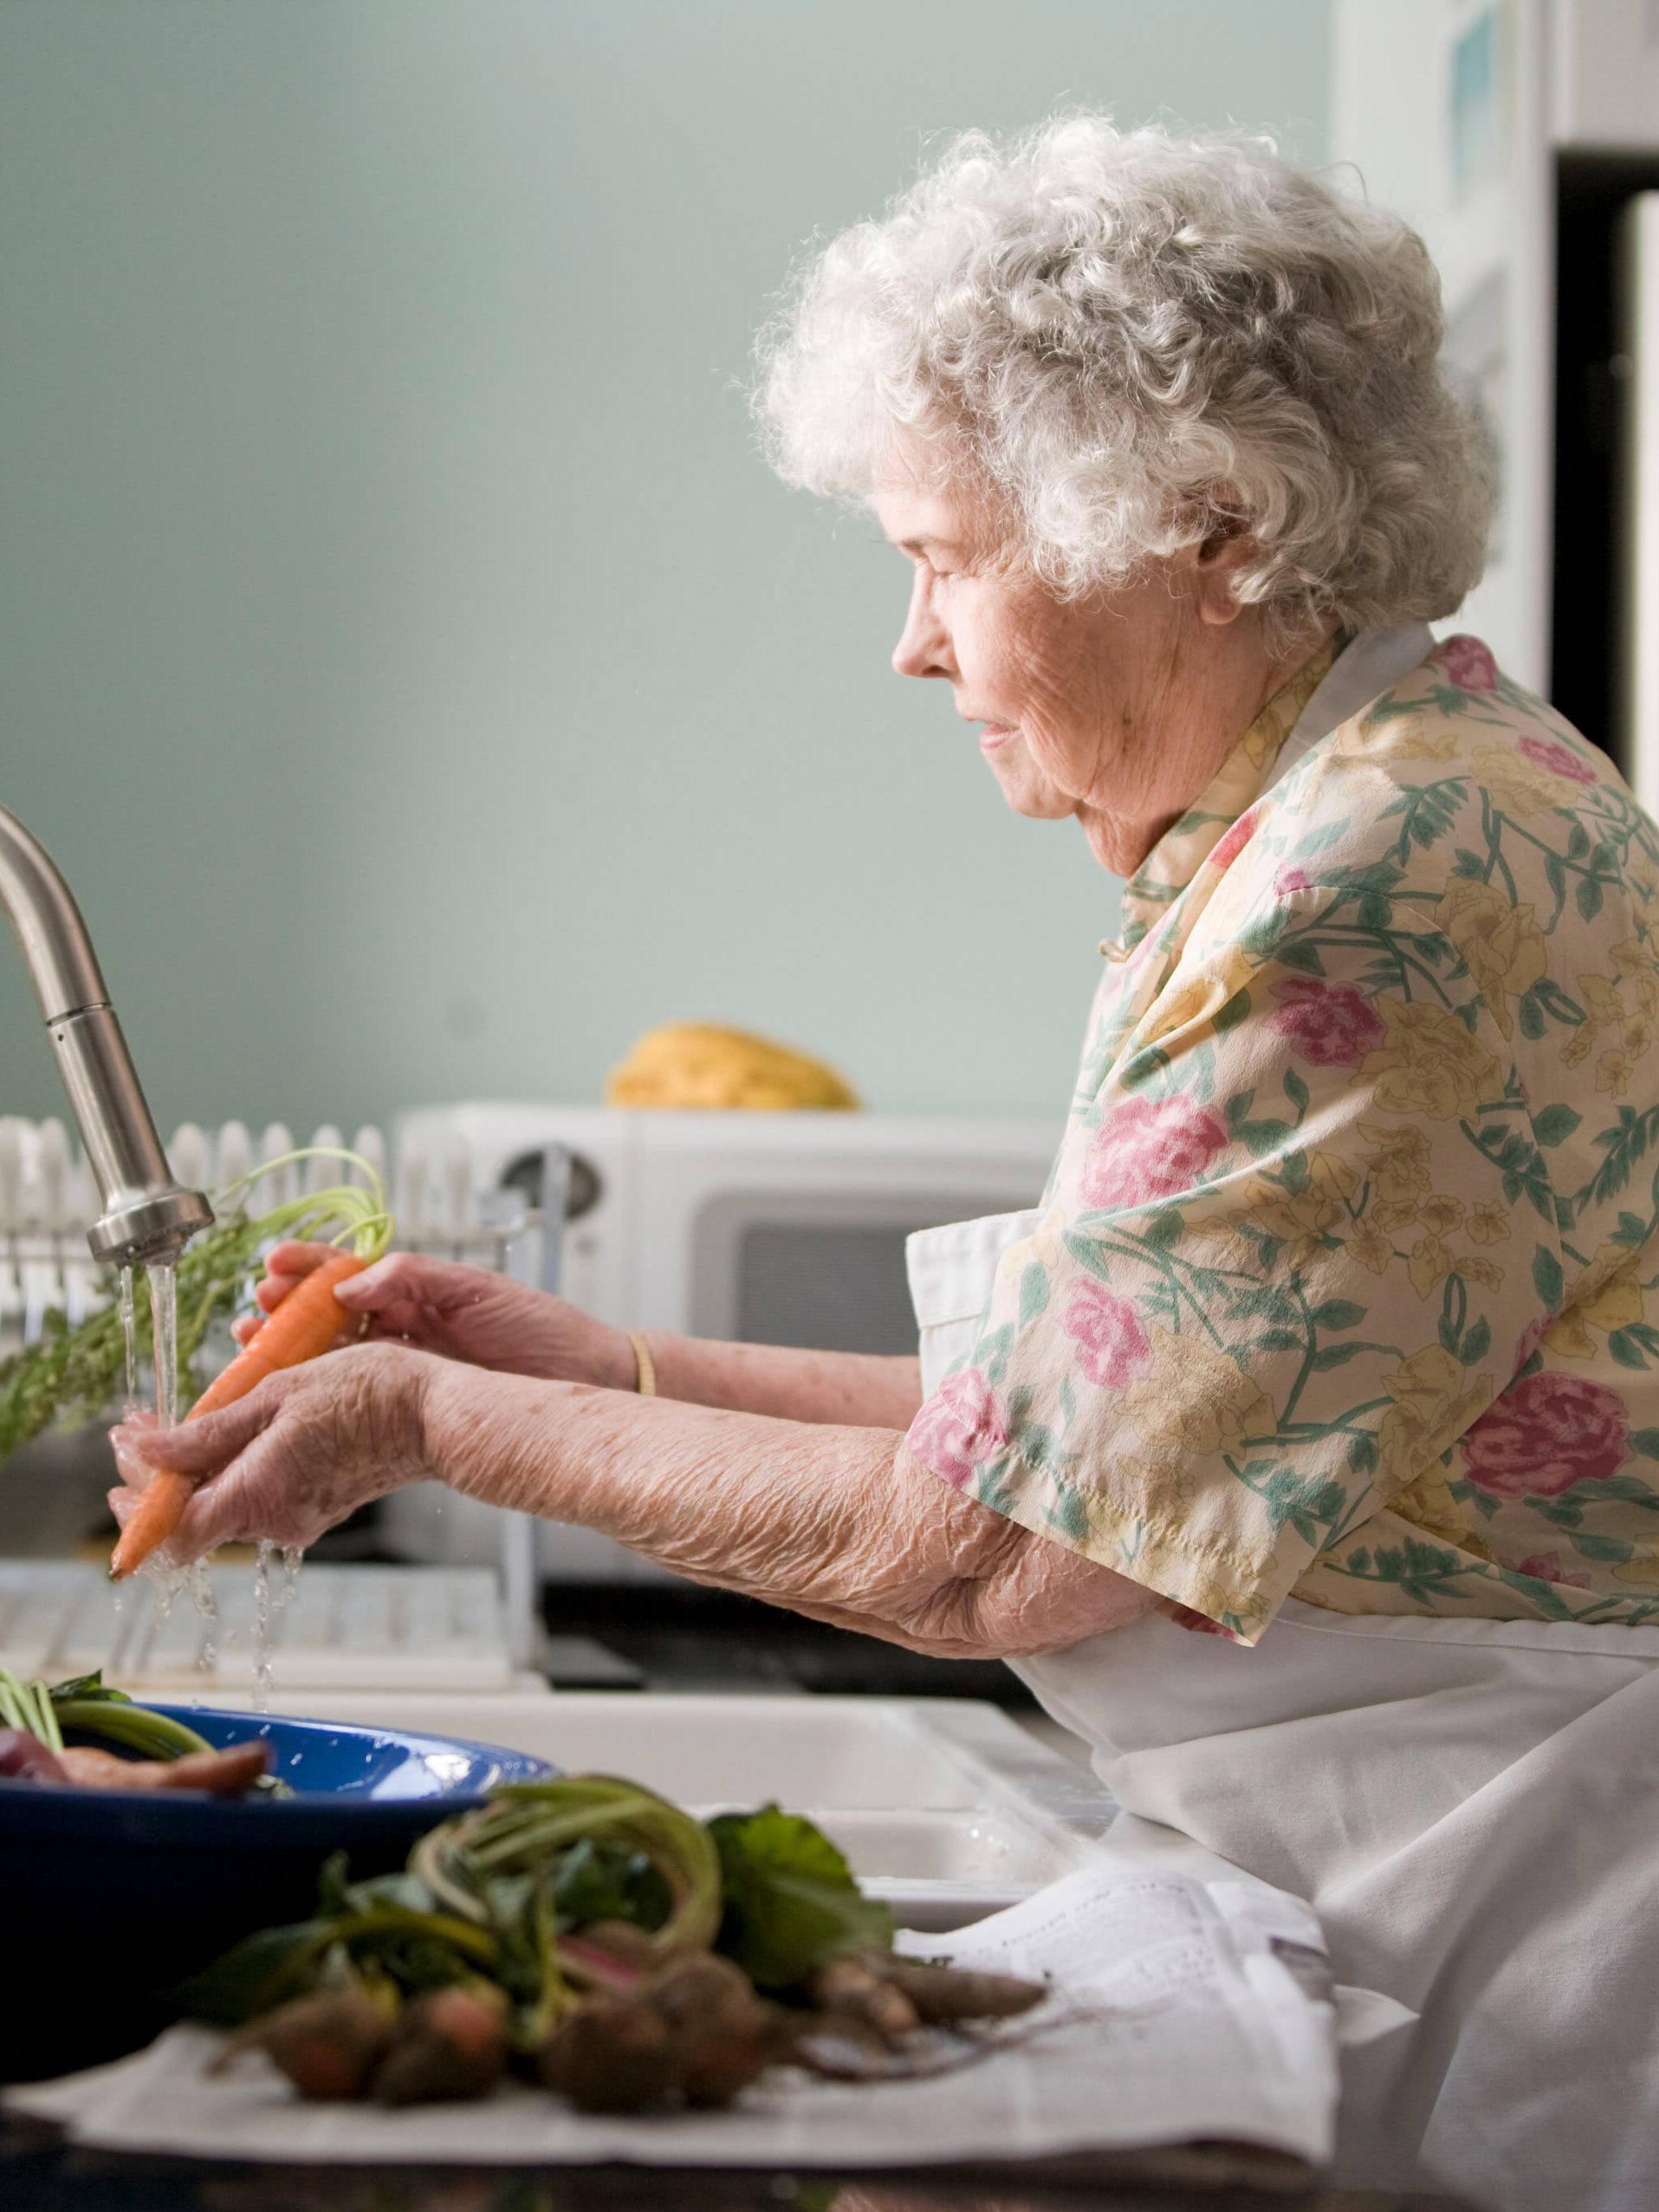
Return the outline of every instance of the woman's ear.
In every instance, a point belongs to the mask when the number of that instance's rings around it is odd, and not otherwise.
[[[1193,549],[1193,579],[1196,606],[1200,620],[1212,626],[1223,627],[1237,620],[1244,610],[1235,592],[1235,580],[1238,572],[1255,556],[1258,548],[1246,517],[1219,504],[1212,510],[1212,520],[1207,535]]]

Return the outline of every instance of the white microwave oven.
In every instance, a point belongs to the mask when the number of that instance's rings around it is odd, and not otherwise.
[[[561,1294],[614,1325],[732,1340],[879,1353],[911,1352],[916,1344],[904,1266],[904,1239],[914,1230],[1036,1204],[1062,1132],[1057,1121],[818,1112],[690,1112],[471,1103],[408,1111],[398,1120],[398,1152],[455,1167],[481,1192],[514,1181],[538,1190],[546,1147],[556,1145],[569,1157],[568,1213],[555,1274]],[[500,1544],[485,1509],[416,1492],[386,1502],[388,1538],[413,1557],[493,1559]],[[591,1533],[549,1526],[539,1534],[540,1571],[554,1580],[635,1580],[656,1572]]]

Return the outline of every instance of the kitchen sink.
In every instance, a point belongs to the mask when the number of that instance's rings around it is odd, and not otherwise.
[[[284,1696],[279,1675],[274,1704],[285,1711],[479,1739],[537,1754],[568,1771],[625,1774],[702,1813],[775,1802],[814,1818],[841,1846],[867,1888],[890,1897],[908,1925],[939,1929],[996,1908],[1078,1867],[1116,1814],[1115,1802],[1092,1772],[1036,1738],[1000,1708],[970,1700],[710,1694],[574,1692],[489,1695],[315,1692]]]

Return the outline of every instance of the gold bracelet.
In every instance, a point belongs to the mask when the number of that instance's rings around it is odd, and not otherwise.
[[[635,1390],[641,1395],[655,1395],[658,1391],[653,1358],[643,1334],[636,1331],[628,1331],[628,1336],[634,1351],[636,1368]]]

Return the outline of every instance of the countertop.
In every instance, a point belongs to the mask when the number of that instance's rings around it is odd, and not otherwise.
[[[273,2167],[116,2159],[52,2148],[38,2132],[0,2126],[0,2202],[21,2212],[1474,2212],[1459,2199],[1415,2194],[1311,2190],[1289,2164],[1219,2148],[1146,2154],[1125,2159],[1109,2172],[1096,2164],[1086,2176],[1054,2172],[1037,2179],[1025,2167],[860,2178],[610,2168],[561,2170]]]
[[[910,2171],[884,2179],[609,2168],[571,2170],[270,2167],[112,2157],[61,2148],[39,2126],[0,2123],[0,2204],[28,2212],[1212,2212],[1222,2205],[1249,2212],[1294,2204],[1302,2212],[1467,2212],[1447,2197],[1318,2191],[1289,2161],[1220,2146],[1143,2154],[1079,2172],[1060,2166],[968,2172]],[[726,1595],[672,1587],[557,1584],[544,1591],[550,1679],[563,1687],[734,1692],[991,1698],[1048,1743],[1086,1764],[1085,1747],[1044,1716],[1017,1678],[995,1662],[937,1661]]]

